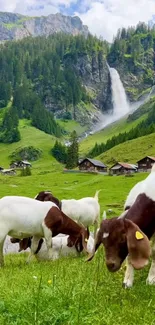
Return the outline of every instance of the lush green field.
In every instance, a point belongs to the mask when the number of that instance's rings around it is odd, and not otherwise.
[[[149,325],[154,323],[154,312],[155,304],[154,287],[146,286],[145,279],[147,275],[148,267],[142,271],[136,272],[135,283],[132,289],[128,290],[122,289],[122,282],[124,271],[124,265],[118,273],[114,274],[109,273],[105,266],[104,259],[103,248],[101,247],[92,262],[85,263],[86,256],[82,255],[78,258],[63,258],[59,260],[51,262],[42,262],[32,261],[30,265],[25,264],[26,258],[26,254],[16,255],[10,255],[5,257],[5,268],[0,270],[0,324],[15,325],[35,324],[70,325],[78,324],[83,325],[96,324],[94,325],[142,324]],[[131,187],[137,182],[145,178],[147,174],[138,174],[133,177],[123,177],[125,176],[114,177],[99,175],[77,174],[70,174],[59,172],[55,169],[49,167],[44,174],[40,171],[39,162],[32,168],[32,176],[24,177],[16,176],[12,177],[0,176],[0,186],[1,196],[6,195],[26,195],[32,197],[37,194],[40,190],[49,189],[60,198],[78,198],[86,196],[93,196],[97,189],[102,189],[99,195],[99,199],[101,207],[101,212],[110,208],[114,209],[112,215],[116,215],[122,211],[125,198]]]
[[[109,166],[113,165],[116,161],[120,161],[124,162],[135,163],[139,160],[147,155],[153,156],[154,158],[155,154],[155,133],[149,135],[132,140],[126,142],[116,146],[102,154],[97,157],[97,158],[105,163]]]

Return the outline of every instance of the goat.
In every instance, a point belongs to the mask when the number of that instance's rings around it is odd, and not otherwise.
[[[79,255],[77,250],[75,246],[71,247],[68,247],[68,240],[69,236],[63,235],[58,235],[52,239],[52,254],[50,258],[50,259],[54,260],[59,258],[62,256],[77,256]],[[36,252],[35,253],[36,258],[40,261],[43,260],[49,260],[49,258],[46,245],[44,240],[40,239],[38,247]],[[31,247],[31,245],[32,241],[30,237],[27,242],[27,238],[23,239],[23,240],[11,238],[11,243],[15,243],[19,242],[19,251],[26,250],[26,249]],[[87,250],[90,254],[91,253],[94,245],[94,240],[92,236],[90,235],[88,239],[87,246]]]
[[[98,202],[98,195],[100,191],[96,191],[95,196],[93,197],[86,197],[78,200],[72,199],[66,200],[62,200],[60,201],[49,192],[47,191],[42,191],[37,196],[36,194],[35,199],[43,201],[49,201],[49,200],[55,203],[65,214],[78,223],[83,225],[84,227],[88,227],[92,225],[94,225],[94,236],[95,236],[99,221],[100,213],[100,206]]]
[[[134,268],[137,269],[143,268],[147,263],[150,255],[150,249],[149,240],[152,236],[152,262],[146,282],[147,284],[155,284],[155,206],[155,163],[152,167],[151,172],[145,180],[139,183],[132,189],[127,198],[125,205],[127,209],[120,217],[116,217],[111,219],[102,221],[98,232],[95,241],[93,253],[89,256],[87,260],[91,260],[101,243],[103,243],[105,250],[106,264],[109,271],[114,272],[120,269],[121,265],[127,256],[127,267],[123,283],[126,288],[133,286],[134,274]]]
[[[75,222],[63,213],[54,203],[49,201],[43,202],[33,199],[25,197],[17,196],[7,196],[0,199],[0,266],[3,266],[4,262],[3,257],[3,247],[4,241],[7,235],[9,235],[20,239],[24,238],[28,238],[33,236],[32,241],[30,254],[28,258],[28,263],[35,252],[36,253],[40,239],[44,236],[46,244],[49,258],[51,257],[52,253],[52,238],[61,233],[73,236],[74,240],[74,243],[79,244],[86,250],[87,250],[86,242],[88,238],[88,234],[86,229]],[[68,241],[68,247],[70,244]]]

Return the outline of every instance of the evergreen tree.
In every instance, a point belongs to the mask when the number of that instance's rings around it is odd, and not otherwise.
[[[76,131],[73,131],[70,137],[70,144],[67,151],[67,158],[66,167],[69,169],[73,169],[71,168],[77,167],[78,163],[78,158],[79,152],[78,152],[79,150],[78,139]]]

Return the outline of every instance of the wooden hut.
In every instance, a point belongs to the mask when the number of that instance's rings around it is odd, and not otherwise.
[[[118,162],[116,163],[110,168],[109,169],[110,174],[113,175],[129,174],[136,172],[137,172],[137,165],[132,164],[123,162]]]
[[[152,167],[152,166],[155,162],[155,157],[149,156],[147,156],[143,158],[138,161],[137,162],[138,167],[138,171],[143,171],[147,172],[145,171],[150,171]]]
[[[31,167],[31,165],[28,161],[22,160],[20,161],[13,162],[10,164],[10,168],[22,168]]]
[[[96,172],[107,172],[107,166],[103,163],[100,161],[88,158],[86,158],[82,159],[79,163],[79,170],[83,171]]]

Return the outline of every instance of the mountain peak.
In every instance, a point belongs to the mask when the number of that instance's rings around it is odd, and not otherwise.
[[[16,13],[4,12],[0,12],[0,41],[10,40],[14,39],[17,40],[29,36],[35,37],[36,36],[44,36],[42,35],[48,36],[51,34],[59,32],[63,32],[67,34],[77,35],[78,34],[82,34],[86,36],[88,35],[88,27],[84,25],[81,20],[78,16],[66,16],[60,13],[52,14],[47,16],[35,17],[26,16]]]

